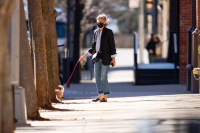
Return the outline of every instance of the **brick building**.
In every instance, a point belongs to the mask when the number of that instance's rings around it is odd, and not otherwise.
[[[180,59],[179,63],[180,67],[180,75],[179,73],[180,84],[185,84],[186,82],[186,73],[185,68],[187,64],[187,38],[188,40],[187,35],[187,30],[190,30],[191,29],[192,15],[192,10],[191,6],[192,0],[181,0],[180,3],[180,54],[179,59]]]
[[[192,91],[194,93],[199,93],[199,81],[195,79],[193,74],[192,71],[193,70],[192,68],[200,67],[200,49],[198,50],[200,42],[200,0],[181,0],[180,3],[180,63],[179,61],[180,67],[180,83],[187,83],[187,87],[188,91]],[[187,68],[190,68],[186,73],[185,68],[186,65],[188,65]]]
[[[157,10],[156,14],[152,15],[152,19],[157,21],[155,26],[155,23],[152,23],[152,29],[154,28],[155,33],[162,38],[160,39],[165,41],[164,42],[161,50],[163,55],[162,56],[163,58],[167,57],[167,60],[169,62],[173,62],[175,57],[172,51],[174,50],[173,37],[174,32],[177,36],[178,58],[177,62],[179,66],[179,83],[182,84],[187,84],[187,87],[188,91],[192,91],[194,93],[199,93],[199,81],[195,80],[193,76],[192,69],[192,68],[188,71],[186,71],[186,67],[189,63],[193,68],[200,67],[200,54],[198,54],[198,47],[200,43],[200,0],[151,0],[154,5],[153,4],[154,9],[156,6]],[[166,57],[166,53],[168,53],[168,54]],[[168,50],[165,49],[168,48]]]
[[[182,25],[180,33],[183,35],[181,37],[183,40],[181,48],[183,51],[182,56],[182,60],[185,62],[182,62],[183,67],[185,64],[186,58],[187,60],[187,64],[186,64],[189,69],[188,68],[187,74],[186,74],[182,72],[182,78],[187,80],[187,87],[188,91],[192,91],[194,93],[199,93],[199,81],[195,79],[193,74],[192,72],[192,68],[195,68],[200,66],[198,50],[199,42],[200,29],[199,31],[200,25],[200,8],[199,10],[200,1],[198,0],[182,0],[184,1],[181,1],[182,8],[181,6],[182,12],[180,15],[180,20],[182,21]],[[183,31],[188,27],[187,31],[187,36],[185,40],[185,35],[186,33]],[[186,56],[185,58],[186,54],[183,54],[187,51],[187,58]],[[187,75],[186,78],[185,77],[185,75]]]

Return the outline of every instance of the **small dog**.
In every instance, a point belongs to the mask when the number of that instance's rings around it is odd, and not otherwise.
[[[64,87],[62,85],[58,85],[58,87],[61,89],[55,89],[56,95],[56,99],[61,102],[62,102],[62,98],[64,90]]]

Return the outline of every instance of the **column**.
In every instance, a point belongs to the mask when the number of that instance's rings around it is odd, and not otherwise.
[[[10,32],[11,36],[11,80],[15,85],[19,85],[19,51],[20,37],[20,33],[19,35],[20,29],[20,4],[19,0],[16,0],[15,3],[15,5],[13,13],[11,20],[11,34]]]

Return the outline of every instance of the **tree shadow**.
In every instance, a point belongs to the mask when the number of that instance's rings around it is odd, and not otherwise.
[[[48,107],[43,107],[41,108],[40,106],[39,110],[52,111],[84,111],[82,110],[78,110],[68,109],[64,109],[56,108],[52,106]]]
[[[35,118],[28,117],[28,120],[35,121],[60,121],[62,119],[52,119],[40,117],[33,117]]]

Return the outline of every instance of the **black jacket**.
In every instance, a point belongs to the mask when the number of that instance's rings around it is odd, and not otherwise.
[[[100,46],[100,52],[102,56],[101,57],[103,66],[104,65],[110,65],[111,59],[112,61],[111,55],[112,55],[116,54],[116,50],[115,46],[114,35],[112,31],[113,30],[107,29],[109,28],[104,27],[102,32]],[[96,51],[96,43],[98,31],[98,29],[94,30],[94,31],[92,44],[89,50],[88,51],[92,54],[94,54]]]

